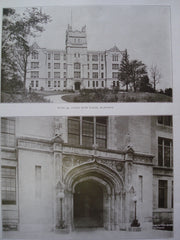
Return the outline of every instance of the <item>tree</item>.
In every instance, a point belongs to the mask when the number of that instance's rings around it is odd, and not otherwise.
[[[6,81],[7,78],[12,80],[12,72],[17,74],[17,78],[20,76],[23,81],[24,90],[25,92],[26,82],[27,68],[28,58],[31,53],[32,49],[30,45],[30,39],[35,37],[39,33],[45,31],[43,25],[48,23],[50,20],[50,16],[44,13],[42,13],[41,9],[35,8],[26,8],[23,14],[17,14],[15,9],[8,8],[3,10],[2,43],[2,71],[4,75],[2,77],[2,81]]]
[[[156,85],[160,82],[161,76],[161,74],[157,66],[158,65],[152,65],[150,69],[150,72],[151,82],[153,86],[155,92],[156,90]]]
[[[139,91],[144,92],[154,92],[154,91],[150,82],[149,79],[148,75],[145,75],[145,76],[141,78],[140,84],[139,87]]]
[[[129,56],[127,52],[127,49],[124,50],[126,51],[124,51],[120,66],[119,75],[118,77],[121,82],[122,82],[123,86],[126,86],[126,90],[128,93],[128,89],[130,82],[130,69]]]
[[[133,87],[135,93],[136,91],[139,87],[142,79],[146,76],[147,76],[146,65],[141,62],[142,61],[137,60],[134,60],[130,61],[130,81]]]

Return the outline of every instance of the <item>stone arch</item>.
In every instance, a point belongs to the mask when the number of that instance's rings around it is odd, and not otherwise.
[[[95,161],[89,163],[85,163],[79,166],[75,167],[67,172],[64,179],[65,188],[66,204],[67,207],[65,217],[66,215],[66,219],[67,225],[70,229],[74,229],[73,208],[73,198],[76,186],[81,183],[87,181],[93,181],[101,186],[103,190],[104,214],[105,212],[104,223],[104,228],[110,230],[119,230],[124,220],[121,218],[125,215],[121,212],[125,210],[122,206],[122,194],[124,190],[124,184],[120,175],[116,172],[107,166]]]

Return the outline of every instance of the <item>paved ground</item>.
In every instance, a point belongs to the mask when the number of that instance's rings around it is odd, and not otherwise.
[[[64,94],[62,95],[57,95],[45,96],[44,98],[48,100],[50,100],[50,102],[55,103],[68,103],[61,98],[65,95],[69,95],[68,94]]]
[[[71,233],[56,233],[52,232],[44,233],[34,233],[30,232],[25,233],[14,231],[4,232],[3,235],[3,239],[25,239],[32,240],[36,239],[37,240],[43,239],[44,240],[113,240],[126,239],[124,240],[133,239],[168,239],[172,238],[173,234],[172,232],[168,231],[155,230],[147,231],[136,232],[114,231],[107,231],[99,229],[98,230],[94,230],[86,229],[88,230],[83,230],[75,231]]]

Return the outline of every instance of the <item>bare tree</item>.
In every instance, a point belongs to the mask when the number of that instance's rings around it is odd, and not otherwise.
[[[158,83],[159,83],[162,76],[159,70],[157,65],[152,65],[150,69],[150,74],[151,82],[153,86],[154,91],[156,91],[156,87]]]

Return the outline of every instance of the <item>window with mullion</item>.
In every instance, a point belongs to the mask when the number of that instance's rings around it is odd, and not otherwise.
[[[172,151],[173,145],[171,144],[173,144],[171,139],[164,138],[158,137],[158,164],[159,166],[172,167],[173,165],[173,160],[172,156],[173,157]]]
[[[93,117],[84,117],[82,121],[82,145],[85,146],[89,147],[93,145],[94,143],[94,122]]]
[[[9,167],[2,166],[1,170],[2,172],[2,204],[9,204],[7,205],[14,204],[12,205],[16,204],[16,168],[7,166]]]
[[[107,126],[105,122],[105,124],[96,122],[96,144],[97,144],[99,148],[106,148],[107,146]],[[97,119],[98,121],[98,118]]]
[[[168,194],[167,189],[167,180],[159,180],[159,185],[158,200],[158,207],[161,208],[167,208],[167,192]]]
[[[76,117],[70,117],[72,118],[68,118],[68,143],[75,145],[79,145],[80,143],[80,118]]]
[[[3,118],[1,120],[1,145],[4,146],[14,147],[15,145],[15,121],[13,119]]]

